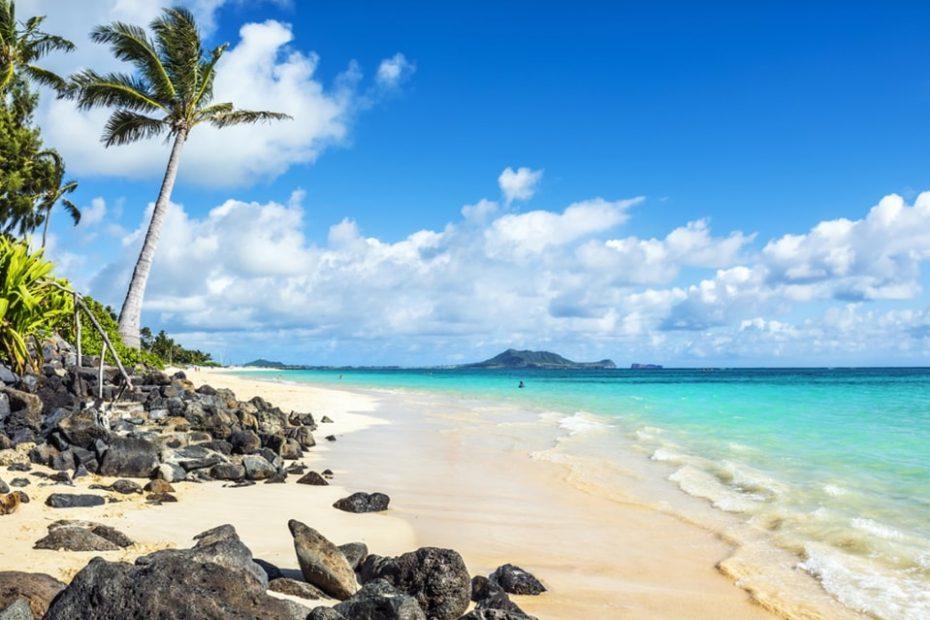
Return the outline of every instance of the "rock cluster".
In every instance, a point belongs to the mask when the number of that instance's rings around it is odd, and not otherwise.
[[[132,387],[127,387],[116,368],[103,368],[103,401],[98,400],[98,369],[91,366],[78,367],[73,349],[61,339],[51,339],[42,346],[44,362],[39,373],[19,376],[0,365],[0,452],[13,447],[28,456],[28,460],[61,471],[71,471],[75,477],[88,472],[123,478],[160,478],[170,483],[181,480],[224,480],[233,482],[263,480],[284,481],[285,462],[299,459],[307,449],[315,445],[313,433],[317,426],[311,413],[287,413],[258,397],[242,402],[229,390],[202,386],[196,389],[181,372],[171,376],[156,370],[139,371],[131,377]],[[111,490],[121,494],[139,492],[125,482]],[[85,357],[86,364],[98,361]]]

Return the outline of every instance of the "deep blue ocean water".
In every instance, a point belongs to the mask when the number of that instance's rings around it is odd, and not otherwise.
[[[817,577],[828,591],[851,607],[887,618],[930,618],[930,369],[876,369],[576,370],[572,371],[451,369],[266,371],[249,375],[299,382],[439,392],[464,400],[499,403],[542,412],[561,412],[566,433],[602,426],[624,441],[634,441],[651,459],[675,468],[669,482],[770,533],[778,544],[797,553],[799,568]]]

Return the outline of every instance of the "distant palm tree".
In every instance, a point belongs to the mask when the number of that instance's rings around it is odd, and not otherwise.
[[[228,45],[221,45],[205,56],[199,31],[192,14],[184,8],[164,9],[163,15],[152,22],[154,42],[141,27],[118,22],[96,28],[91,35],[93,41],[109,45],[116,58],[133,64],[137,72],[133,75],[114,73],[103,75],[88,69],[72,77],[74,95],[82,109],[104,106],[116,108],[105,126],[102,139],[106,146],[121,145],[164,134],[173,144],[158,198],[119,318],[120,335],[126,345],[139,348],[142,299],[178,170],[181,150],[191,131],[198,124],[208,122],[217,128],[291,118],[285,114],[263,111],[236,110],[232,103],[212,103],[215,67]]]
[[[46,17],[34,16],[22,23],[16,20],[15,11],[15,3],[11,0],[0,0],[0,92],[5,91],[12,81],[15,75],[20,72],[32,81],[53,87],[60,92],[66,87],[66,81],[58,75],[35,64],[41,57],[52,51],[62,51],[69,52],[74,49],[74,44],[65,38],[40,31],[39,28]]]
[[[77,190],[78,184],[75,180],[65,181],[64,176],[65,170],[63,161],[56,151],[48,151],[47,156],[53,160],[53,173],[51,189],[47,193],[40,197],[36,209],[37,219],[41,218],[43,226],[42,242],[41,247],[46,248],[47,234],[52,210],[59,201],[71,217],[75,226],[80,223],[81,213],[77,206],[65,196]]]

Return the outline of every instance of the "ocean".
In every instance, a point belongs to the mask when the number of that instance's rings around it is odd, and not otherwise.
[[[538,412],[541,422],[556,417],[558,431],[571,439],[573,454],[610,459],[640,459],[667,483],[733,519],[794,558],[791,569],[807,572],[831,595],[850,608],[881,618],[930,618],[930,369],[839,369],[580,370],[572,371],[453,369],[252,371],[249,376],[348,387],[437,391],[456,398]]]

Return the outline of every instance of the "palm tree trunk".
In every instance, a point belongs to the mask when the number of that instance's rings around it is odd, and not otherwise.
[[[180,131],[175,138],[160,191],[144,241],[119,317],[119,333],[124,344],[137,350],[140,346],[140,336],[142,301],[161,230],[166,216],[171,195],[178,171],[181,151],[187,136],[187,131]]]
[[[51,215],[51,207],[47,211],[44,223],[43,230],[41,246],[43,250],[46,246],[47,234],[49,226],[49,222]]]

